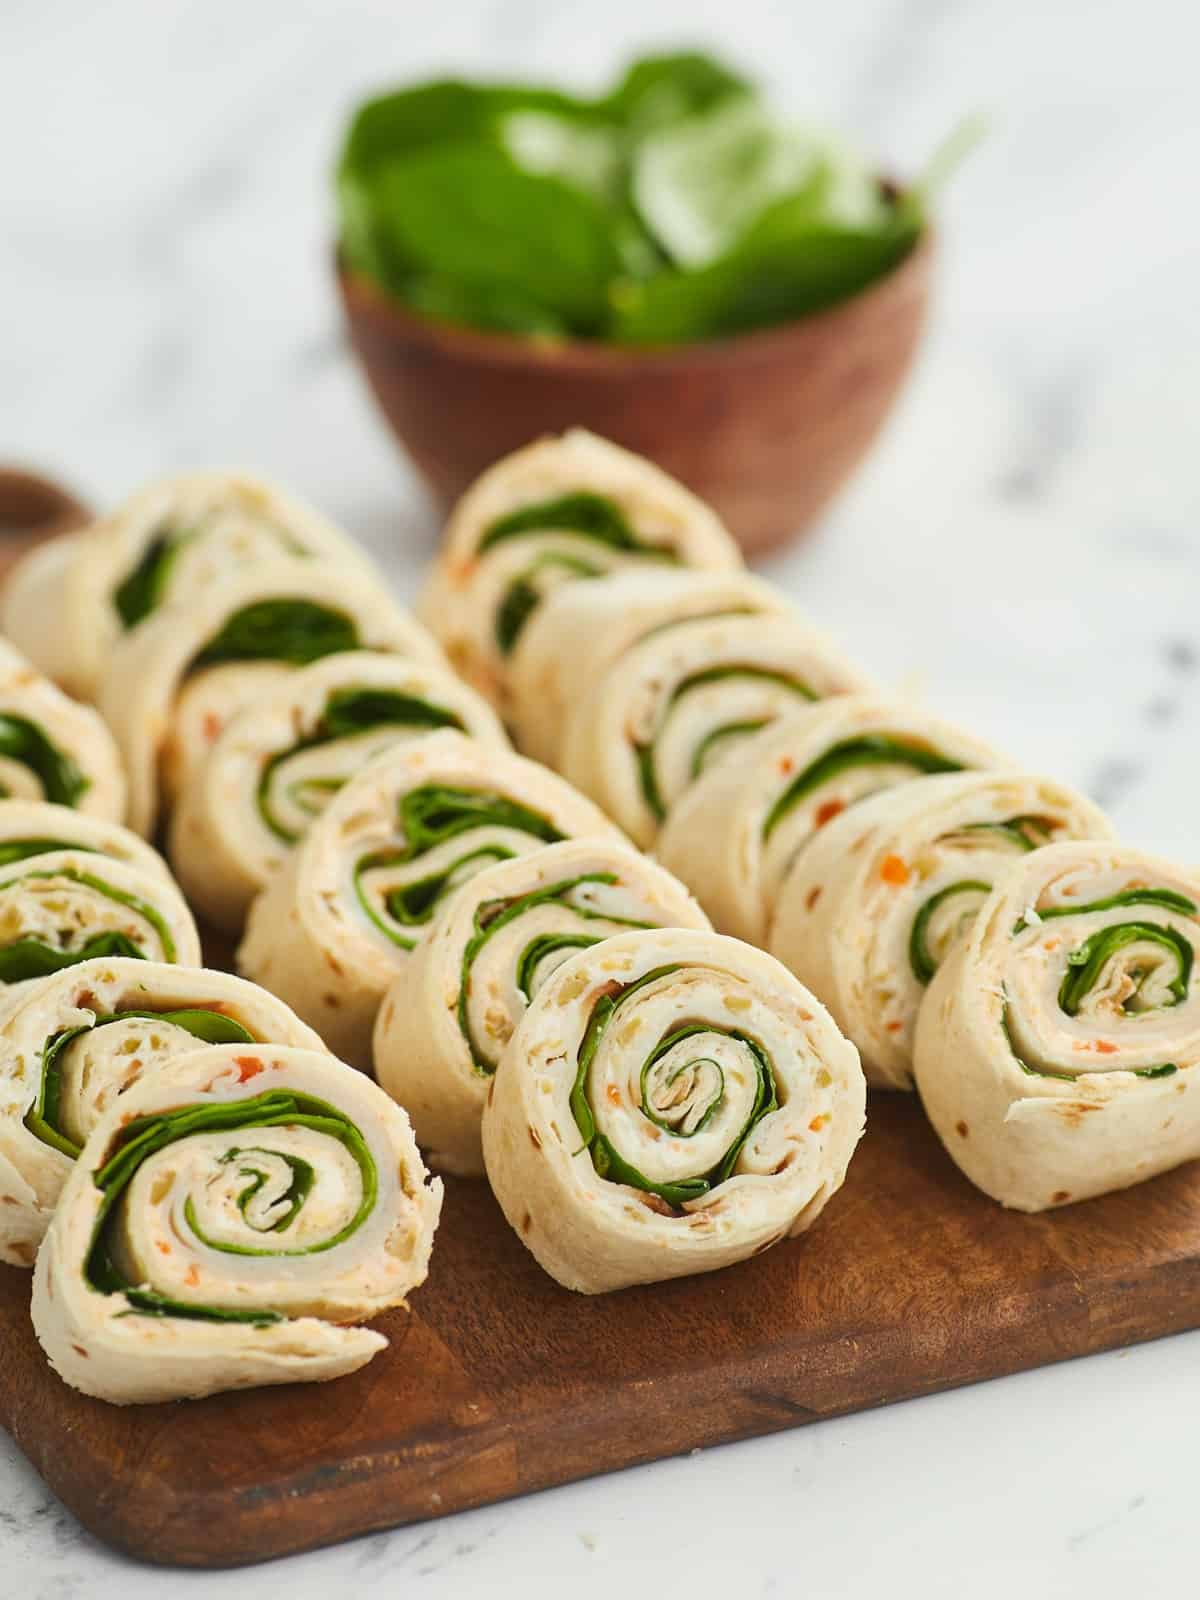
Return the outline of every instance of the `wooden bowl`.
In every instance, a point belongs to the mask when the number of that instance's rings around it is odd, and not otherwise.
[[[791,542],[813,521],[858,464],[886,418],[912,360],[926,315],[934,251],[928,233],[895,270],[844,302],[791,323],[719,341],[681,346],[635,349],[578,341],[554,345],[421,319],[339,264],[338,279],[352,342],[390,427],[439,500],[450,504],[492,461],[541,435],[579,424],[653,459],[714,505],[749,554]]]

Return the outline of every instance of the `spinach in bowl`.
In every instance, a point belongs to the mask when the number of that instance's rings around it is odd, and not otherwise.
[[[422,315],[481,328],[545,338],[588,338],[635,345],[692,342],[790,320],[851,295],[900,263],[924,228],[932,175],[899,194],[847,143],[777,117],[751,83],[724,64],[697,52],[647,58],[632,65],[608,94],[588,99],[550,88],[440,80],[370,99],[358,109],[348,130],[337,172],[341,253],[346,265]]]

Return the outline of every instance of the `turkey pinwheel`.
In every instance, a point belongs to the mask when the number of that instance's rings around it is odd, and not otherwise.
[[[675,480],[646,460],[577,428],[559,437],[547,437],[494,464],[461,498],[449,519],[442,550],[419,605],[419,614],[443,644],[455,668],[494,703],[504,703],[508,663],[526,624],[545,596],[558,585],[634,564],[735,570],[742,566],[739,550],[713,511]]]
[[[701,617],[789,614],[792,608],[781,591],[744,571],[682,571],[640,567],[583,584],[565,584],[553,590],[532,615],[513,652],[510,665],[507,715],[519,750],[553,768],[560,764],[564,727],[589,684],[640,639],[653,632]]]
[[[107,725],[94,709],[72,700],[9,645],[0,640],[0,797],[52,802],[115,822],[124,820],[126,784],[119,753]]]
[[[841,1185],[864,1124],[865,1084],[856,1052],[820,1004],[775,959],[745,944],[711,933],[679,930],[623,933],[571,958],[541,986],[511,1039],[488,1091],[481,1131],[488,1178],[510,1223],[545,1270],[567,1288],[589,1293],[718,1269],[807,1229]]]
[[[14,839],[9,845],[0,842],[0,988],[43,978],[93,958],[121,956],[196,967],[201,961],[199,939],[192,915],[174,882],[161,870],[145,871],[87,848],[65,847],[46,837]]]
[[[937,968],[966,931],[996,880],[1024,855],[1046,844],[1069,839],[1109,839],[1113,830],[1105,815],[1082,795],[1056,781],[1013,773],[972,773],[921,778],[870,797],[821,828],[801,853],[779,891],[770,950],[819,995],[860,1051],[869,1082],[876,1087],[912,1089],[912,1036],[920,1001]]]
[[[30,1266],[73,1163],[97,1122],[137,1081],[202,1043],[255,1044],[269,1042],[323,1049],[320,1039],[278,999],[244,980],[223,973],[119,957],[87,961],[51,977],[10,990],[0,1020],[0,1260]]]
[[[561,770],[568,779],[598,802],[639,845],[650,846],[667,815],[693,781],[728,757],[740,743],[777,718],[811,701],[868,687],[866,680],[826,639],[793,616],[708,617],[683,622],[643,638],[591,682],[574,704],[562,745]]]
[[[238,959],[240,970],[286,1000],[344,1059],[363,1067],[369,1066],[372,1028],[384,991],[422,938],[444,897],[484,867],[571,837],[621,837],[595,806],[552,773],[509,752],[492,749],[448,730],[400,745],[375,758],[337,794],[252,905]]]
[[[141,837],[122,825],[53,803],[15,800],[0,800],[0,869],[6,869],[16,863],[54,852],[69,851],[95,853],[135,868],[142,873],[169,879],[167,864],[159,853]]]
[[[68,1179],[35,1264],[32,1304],[34,1329],[55,1370],[72,1387],[117,1404],[172,1400],[267,1384],[325,1380],[357,1370],[388,1343],[382,1333],[351,1325],[400,1304],[425,1278],[442,1197],[440,1181],[428,1182],[406,1115],[371,1081],[323,1053],[287,1046],[230,1044],[200,1047],[141,1080],[95,1124]]]
[[[624,845],[597,840],[563,842],[485,869],[443,903],[428,934],[399,972],[380,1009],[373,1037],[376,1079],[409,1111],[418,1141],[434,1168],[475,1177],[484,1173],[479,1123],[491,1075],[523,1012],[557,967],[578,951],[631,928],[679,927],[707,930],[707,920],[684,886],[660,867]]]
[[[374,649],[435,665],[445,665],[439,649],[423,628],[397,607],[380,584],[322,562],[276,560],[204,586],[190,606],[164,609],[125,636],[112,651],[101,689],[100,706],[122,749],[130,784],[130,824],[140,832],[151,833],[159,811],[161,789],[169,801],[185,787],[232,716],[295,669],[339,652]]]
[[[740,746],[736,760],[719,764],[690,787],[673,808],[655,843],[656,854],[671,871],[688,883],[719,930],[766,947],[781,883],[794,860],[816,831],[869,794],[931,774],[1000,765],[999,759],[987,745],[922,710],[879,696],[845,695],[788,714]]]
[[[1126,1187],[1200,1156],[1200,1097],[1193,1074],[1200,1071],[1200,987],[1196,979],[1200,937],[1200,877],[1132,849],[1102,842],[1056,844],[1011,867],[985,902],[970,933],[939,969],[921,1005],[915,1044],[915,1075],[925,1110],[953,1159],[975,1185],[1005,1205],[1031,1213]]]
[[[348,651],[289,674],[259,695],[225,727],[181,794],[170,825],[170,856],[182,887],[206,919],[230,932],[239,932],[249,904],[343,784],[374,755],[396,743],[440,729],[456,729],[493,748],[507,749],[509,743],[494,713],[484,701],[446,669],[383,654]]]
[[[356,545],[333,524],[280,489],[250,477],[221,472],[203,472],[168,478],[144,487],[109,514],[77,534],[49,541],[22,559],[6,585],[0,610],[5,631],[33,662],[70,692],[91,700],[97,696],[110,651],[126,631],[177,600],[190,606],[199,591],[214,579],[265,560],[320,558],[370,578],[375,569]]]

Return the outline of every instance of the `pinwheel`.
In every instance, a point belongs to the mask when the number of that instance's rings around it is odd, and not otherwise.
[[[320,1039],[279,1000],[252,984],[228,974],[121,957],[85,961],[51,977],[12,989],[0,1012],[0,1260],[30,1266],[75,1158],[99,1119],[138,1081],[202,1042],[252,1045],[269,1042],[323,1049]]]
[[[870,797],[823,827],[803,850],[780,890],[770,942],[772,951],[823,999],[840,1026],[859,1048],[869,1082],[876,1087],[912,1088],[912,1043],[918,1005],[935,971],[968,927],[999,876],[1028,853],[1057,840],[1111,838],[1112,825],[1090,801],[1060,782],[1012,773],[928,776]]]
[[[419,614],[441,641],[455,668],[494,703],[503,704],[508,662],[530,617],[554,586],[633,564],[733,570],[742,565],[736,545],[711,509],[653,464],[578,428],[558,437],[546,438],[498,462],[486,471],[458,502],[448,524],[441,552],[419,606]]]
[[[119,755],[107,726],[95,710],[71,700],[9,644],[0,641],[0,797],[49,801],[119,823],[124,817],[126,785]]]
[[[939,969],[922,1003],[914,1046],[916,1077],[924,1108],[950,1154],[974,1184],[1004,1205],[1033,1212],[1127,1187],[1200,1155],[1200,1104],[1193,1075],[1200,1067],[1200,991],[1196,979],[1200,934],[1200,878],[1141,852],[1114,844],[1076,842],[1052,846],[1011,867],[985,901],[970,933]]]
[[[678,930],[623,933],[571,958],[541,986],[513,1035],[489,1088],[481,1127],[488,1178],[510,1223],[545,1270],[567,1288],[592,1293],[724,1267],[808,1228],[840,1186],[863,1127],[865,1084],[856,1053],[818,1002],[771,956],[713,933]]]
[[[286,1000],[343,1058],[358,1066],[369,1066],[372,1027],[385,990],[423,936],[444,897],[483,867],[570,837],[621,837],[595,806],[561,779],[533,763],[446,730],[396,747],[375,758],[336,795],[252,905],[238,958],[240,970]]]
[[[425,938],[401,968],[380,1009],[374,1035],[374,1062],[377,1080],[409,1111],[419,1143],[435,1168],[476,1177],[484,1172],[479,1127],[488,1086],[502,1051],[529,1003],[563,961],[609,936],[633,928],[677,927],[707,930],[708,921],[681,882],[625,845],[598,840],[562,842],[483,870],[443,903]]]
[[[123,956],[187,966],[200,965],[200,942],[190,911],[172,880],[162,870],[146,871],[89,848],[64,847],[52,838],[27,836],[0,843],[0,988],[43,978],[93,958]]]
[[[91,700],[97,685],[81,670],[80,658],[87,648],[66,613],[65,594],[69,574],[79,553],[86,529],[57,535],[33,544],[12,566],[0,589],[0,627],[20,653],[68,694]]]
[[[436,665],[444,664],[439,649],[422,627],[398,608],[379,584],[320,561],[258,562],[244,573],[207,584],[190,606],[164,609],[125,636],[112,651],[101,689],[100,706],[122,749],[130,782],[130,822],[138,831],[150,833],[158,815],[161,787],[171,799],[183,789],[227,723],[242,708],[297,667],[339,652],[371,648]]]
[[[826,639],[792,616],[701,617],[649,634],[594,679],[574,704],[561,749],[561,770],[568,779],[598,802],[640,846],[650,846],[666,816],[693,781],[728,757],[742,741],[782,715],[815,700],[868,687],[866,679]]]
[[[321,558],[370,578],[375,570],[359,549],[333,524],[276,487],[243,475],[208,471],[168,478],[145,487],[84,531],[34,548],[8,579],[0,609],[4,630],[34,663],[72,693],[91,700],[98,693],[110,651],[125,632],[177,599],[190,606],[199,591],[215,578],[265,560]]]
[[[789,713],[741,745],[735,761],[722,763],[704,774],[684,792],[654,843],[657,856],[692,888],[719,930],[766,947],[780,887],[789,867],[817,830],[871,793],[931,774],[1000,765],[999,758],[987,745],[916,707],[874,695],[845,695]]]
[[[0,871],[5,871],[15,864],[52,853],[67,851],[101,855],[131,867],[143,874],[170,880],[165,860],[142,838],[124,826],[55,803],[0,799]]]
[[[231,932],[239,932],[249,904],[342,785],[373,755],[398,742],[446,728],[457,729],[494,748],[508,748],[503,729],[487,704],[447,670],[401,657],[357,651],[334,655],[288,675],[258,696],[226,726],[180,796],[170,830],[170,857],[186,894],[207,920]]]
[[[791,608],[783,592],[745,572],[681,570],[641,566],[581,585],[568,583],[555,588],[536,609],[523,629],[510,659],[508,719],[521,752],[554,768],[560,765],[564,727],[589,684],[645,635],[700,617],[790,614]]]
[[[406,1115],[375,1084],[325,1054],[292,1046],[232,1044],[200,1047],[141,1080],[94,1126],[68,1179],[35,1265],[32,1308],[35,1331],[52,1364],[67,1384],[114,1403],[158,1402],[265,1384],[329,1379],[358,1369],[388,1343],[382,1333],[351,1325],[398,1304],[424,1280],[441,1203],[441,1182],[428,1183]]]

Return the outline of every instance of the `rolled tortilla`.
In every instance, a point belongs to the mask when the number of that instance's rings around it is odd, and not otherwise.
[[[188,966],[201,965],[200,943],[193,918],[177,887],[165,874],[144,872],[115,859],[80,849],[41,850],[0,866],[0,989],[43,978],[90,959],[122,956]]]
[[[190,606],[162,610],[125,635],[112,651],[101,689],[100,706],[124,755],[130,785],[129,814],[131,827],[148,834],[154,829],[164,788],[169,799],[184,787],[233,716],[290,671],[338,652],[369,648],[443,666],[441,652],[424,629],[398,607],[379,584],[318,561],[259,562],[244,573],[205,585]]]
[[[975,1185],[1006,1206],[1033,1213],[1130,1186],[1200,1155],[1200,1105],[1195,1076],[1200,1067],[1200,988],[1195,977],[1200,946],[1200,877],[1133,849],[1101,842],[1055,844],[1010,867],[983,905],[972,930],[938,971],[921,1006],[915,1045],[916,1078],[925,1110],[951,1156]]]
[[[125,817],[126,779],[116,745],[106,724],[95,710],[69,698],[12,646],[0,640],[0,797],[52,802],[118,823]]]
[[[264,561],[322,559],[370,580],[376,572],[365,554],[332,523],[277,487],[240,473],[200,472],[167,478],[146,486],[81,533],[40,547],[18,565],[4,590],[2,612],[4,630],[29,658],[70,692],[87,700],[97,697],[110,651],[130,628],[177,600],[189,607],[210,581]]]
[[[99,1119],[135,1084],[202,1042],[252,1044],[271,1042],[323,1050],[321,1039],[278,999],[254,985],[225,973],[120,957],[86,961],[53,976],[15,987],[0,1019],[0,1260],[30,1267],[74,1161]]]
[[[381,1006],[374,1032],[373,1050],[376,1079],[411,1115],[417,1140],[434,1168],[473,1177],[484,1174],[480,1122],[488,1085],[501,1054],[528,1005],[559,966],[576,952],[632,927],[708,929],[708,921],[685,887],[662,868],[624,845],[602,840],[571,840],[484,869],[442,904],[427,935],[398,973]]]
[[[32,1307],[35,1332],[55,1370],[69,1385],[116,1404],[157,1402],[267,1384],[325,1380],[357,1370],[388,1343],[380,1333],[350,1324],[403,1304],[408,1293],[424,1281],[442,1198],[440,1180],[429,1183],[405,1114],[374,1083],[323,1053],[282,1045],[200,1047],[141,1080],[94,1127],[67,1181],[35,1266]]]
[[[860,1051],[869,1084],[880,1088],[912,1089],[912,1038],[918,1007],[933,973],[968,928],[999,875],[1030,851],[1061,839],[1110,839],[1113,826],[1095,805],[1063,783],[1009,772],[932,776],[874,795],[827,824],[802,851],[780,890],[771,937],[771,951],[818,994]]]
[[[818,1002],[771,957],[746,945],[711,933],[680,930],[624,933],[572,958],[542,986],[519,1025],[492,1080],[483,1117],[483,1146],[489,1180],[510,1223],[546,1271],[567,1288],[592,1293],[721,1268],[807,1229],[840,1186],[864,1125],[865,1084],[856,1053]]]
[[[284,999],[321,1034],[339,1056],[357,1066],[369,1067],[374,1018],[391,980],[426,933],[442,899],[483,867],[570,837],[621,838],[595,806],[559,778],[531,762],[448,731],[395,747],[374,759],[338,793],[252,905],[237,960],[241,971]]]
[[[68,851],[96,853],[132,867],[143,873],[171,881],[166,862],[159,853],[142,838],[124,826],[49,802],[0,800],[0,871],[16,863],[55,852]]]
[[[676,481],[648,461],[578,428],[558,437],[546,437],[494,464],[461,498],[449,519],[441,553],[419,604],[419,614],[443,644],[453,666],[489,699],[504,710],[508,665],[522,631],[544,597],[563,582],[596,577],[620,567],[648,565],[734,570],[742,566],[739,550],[713,511]]]
[[[991,747],[917,707],[877,695],[844,695],[789,713],[739,746],[735,761],[719,763],[690,786],[672,809],[654,844],[657,857],[692,888],[719,930],[767,947],[775,905],[786,872],[817,830],[868,795],[934,773],[1003,765]]]
[[[561,749],[563,775],[599,803],[638,844],[649,848],[664,820],[693,781],[728,757],[743,741],[779,717],[811,701],[868,687],[866,678],[823,637],[793,616],[734,616],[692,620],[649,634],[594,679],[574,704]]]
[[[77,555],[82,539],[82,531],[54,536],[32,546],[12,567],[0,591],[0,627],[17,649],[44,674],[69,693],[91,698],[89,685],[84,683],[78,667],[80,648],[78,630],[64,603],[66,575]]]
[[[332,656],[291,673],[260,694],[226,726],[182,792],[170,826],[170,857],[187,897],[208,921],[230,932],[240,932],[250,902],[340,788],[368,759],[393,745],[440,728],[454,728],[493,748],[508,749],[508,741],[491,707],[446,669],[396,656],[356,651]]]
[[[669,570],[642,566],[583,584],[566,583],[554,589],[532,614],[513,651],[509,665],[509,699],[507,717],[521,752],[552,767],[560,766],[565,725],[590,683],[646,634],[695,618],[790,614],[792,609],[781,590],[743,571]]]

